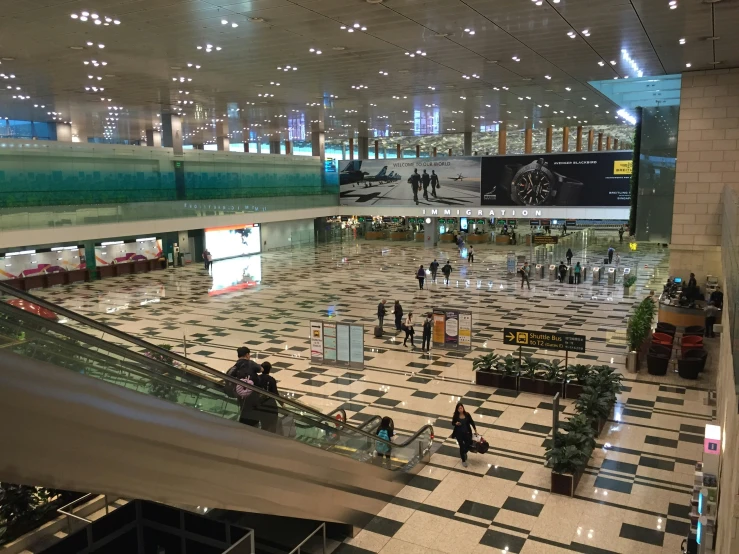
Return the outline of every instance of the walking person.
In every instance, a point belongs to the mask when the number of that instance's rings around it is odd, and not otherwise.
[[[456,407],[452,420],[453,432],[451,436],[457,440],[460,450],[460,456],[464,467],[468,467],[467,460],[467,454],[472,447],[473,431],[477,433],[476,426],[470,414],[467,413],[462,403],[458,403]]]
[[[571,261],[573,257],[573,253],[570,247],[567,251],[566,253],[567,263],[568,266],[572,265],[571,262]]]
[[[384,318],[387,312],[387,310],[385,306],[386,302],[386,299],[384,299],[378,304],[377,311],[377,315],[379,322],[379,327],[382,328],[383,326]]]
[[[474,261],[474,250],[472,245],[470,245],[468,249],[468,263],[472,264]]]
[[[394,436],[394,421],[389,417],[386,416],[381,419],[381,423],[376,432],[378,438],[391,443]],[[384,442],[377,440],[375,448],[377,453],[377,457],[381,459],[382,465],[390,465],[392,447]]]
[[[412,347],[415,348],[413,337],[414,337],[413,318],[413,313],[409,312],[404,324],[405,337],[403,345],[406,348],[408,339],[410,338]]]
[[[430,351],[430,347],[432,332],[433,323],[432,318],[432,314],[428,313],[423,323],[422,346],[422,350],[427,352]]]
[[[260,429],[277,434],[279,421],[278,412],[278,404],[276,399],[263,395],[259,395],[259,400],[257,406],[257,411],[261,427]],[[262,372],[258,377],[256,384],[262,389],[276,396],[279,396],[276,379],[270,375],[272,365],[268,362],[262,362]]]
[[[434,259],[432,263],[429,265],[429,269],[431,273],[431,278],[432,282],[436,283],[436,277],[439,266],[438,260]]]
[[[562,226],[562,236],[565,236],[567,232],[567,226],[565,221]]]
[[[207,272],[209,270],[212,264],[212,256],[209,250],[205,249],[203,252],[202,256],[204,264],[204,268]]]
[[[402,323],[403,309],[399,301],[400,300],[396,300],[394,304],[393,312],[395,319],[395,325],[396,331],[402,331]]]
[[[608,262],[610,265],[612,262],[613,258],[615,251],[616,250],[612,247],[609,247],[607,252]]]
[[[558,269],[559,271],[559,281],[564,284],[565,282],[567,271],[567,266],[565,265],[563,261],[561,261]]]
[[[575,284],[580,284],[581,280],[581,273],[582,269],[580,263],[581,262],[577,262],[574,268],[574,280]]]
[[[447,285],[449,284],[449,280],[452,270],[452,268],[449,261],[447,261],[445,265],[442,268],[442,272],[445,278],[445,284]]]
[[[529,290],[531,289],[530,284],[530,267],[529,262],[525,261],[520,271],[521,273],[521,288],[522,290],[525,282]]]
[[[429,176],[427,172],[424,168],[422,176],[421,177],[423,188],[423,195],[424,199],[429,200],[428,193],[428,189],[431,179],[430,174]]]
[[[623,226],[624,225],[620,226],[618,230],[619,238],[619,242],[622,243],[623,243],[623,236],[625,231]]]
[[[705,337],[709,337],[711,338],[715,337],[714,329],[714,325],[719,312],[718,308],[714,304],[711,300],[710,300],[704,309],[705,315]]]
[[[433,169],[431,174],[430,181],[432,188],[432,196],[437,199],[437,196],[436,189],[439,188],[439,180],[438,176],[435,172]]]
[[[419,204],[418,195],[419,190],[421,181],[421,177],[418,173],[417,169],[414,169],[414,173],[410,177],[408,181],[411,184],[413,193],[413,199],[417,206]]]
[[[426,275],[424,267],[421,265],[418,270],[416,276],[418,280],[419,284],[419,289],[423,291],[425,278]]]

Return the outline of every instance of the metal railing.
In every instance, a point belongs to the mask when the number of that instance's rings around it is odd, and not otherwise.
[[[255,545],[255,534],[253,529],[250,529],[248,533],[226,550],[222,554],[256,554]]]
[[[98,497],[99,495],[95,493],[89,493],[57,509],[57,512],[66,516],[67,524],[68,534],[72,534],[72,520],[83,521],[86,525],[92,523],[92,521],[84,517],[76,515],[71,511],[74,506]],[[106,516],[109,512],[109,503],[107,495],[102,495],[104,498]]]
[[[323,523],[309,535],[288,554],[301,554],[301,548],[312,538],[320,531],[322,531],[323,541],[323,554],[326,554],[327,550],[326,535],[326,525],[327,524]]]

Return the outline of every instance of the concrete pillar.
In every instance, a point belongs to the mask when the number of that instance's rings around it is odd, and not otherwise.
[[[597,149],[598,151],[602,151],[603,149],[603,133],[601,132],[602,133],[598,133],[598,142]]]
[[[374,143],[374,157],[376,160],[379,159],[379,140],[375,140]]]
[[[347,158],[346,153],[346,145],[343,141],[341,142],[342,158],[345,160]]]
[[[162,113],[162,134],[161,139],[163,147],[173,148],[173,153],[176,155],[182,155],[183,151],[182,128],[180,115],[168,113]]]
[[[293,151],[292,153],[293,144],[292,141],[286,140],[285,143],[285,154],[288,155],[292,155]]]
[[[607,136],[606,141],[606,150],[611,150],[611,136]]]
[[[548,153],[552,152],[553,144],[553,128],[551,125],[546,127],[546,138],[545,151]]]
[[[577,126],[576,145],[576,151],[578,152],[582,152],[583,127],[580,125]]]
[[[229,132],[228,121],[224,120],[225,121],[218,121],[216,124],[216,129],[217,151],[224,151],[228,152],[230,149],[230,141],[228,136]]]
[[[416,156],[414,157],[419,158],[420,158],[420,146],[418,143],[415,148]]]
[[[350,160],[354,160],[354,138],[352,137],[353,138],[349,138],[349,158]]]
[[[72,142],[72,129],[71,124],[67,123],[61,123],[57,122],[55,125],[56,129],[56,140],[60,142]]]
[[[249,147],[250,149],[249,142],[249,133],[247,132],[248,133],[243,133],[243,149],[245,153],[249,153]]]
[[[532,153],[533,144],[533,136],[531,128],[525,128],[525,142],[524,149],[526,154]]]
[[[83,241],[84,246],[85,266],[89,271],[90,280],[98,280],[98,272],[96,268],[95,245],[95,241]]]
[[[271,138],[269,142],[270,154],[274,154],[279,155],[281,152],[281,147],[279,138]]]
[[[153,129],[146,129],[146,146],[151,147],[162,147],[162,142],[161,133]]]
[[[369,138],[366,136],[359,136],[358,139],[358,159],[365,160],[369,158]]]
[[[498,155],[505,155],[507,152],[507,125],[508,124],[504,123],[499,124],[498,149]]]
[[[448,156],[452,156],[453,154],[453,152],[451,148],[449,148],[448,151]]]
[[[563,133],[562,152],[568,152],[569,150],[569,127],[564,127],[563,129]]]
[[[312,141],[312,155],[319,157],[321,161],[325,161],[325,136],[323,120],[322,118],[312,124],[312,133],[311,137]]]
[[[397,143],[396,146],[397,158],[401,158],[402,156],[402,152],[400,143]]]
[[[588,133],[588,151],[592,151],[593,150],[594,142],[594,132],[591,128]]]
[[[437,147],[433,147],[432,155],[434,158],[437,157]]]
[[[261,154],[262,145],[261,141],[261,137],[257,137],[256,141],[257,153],[257,154]]]
[[[613,150],[618,150],[618,148],[619,142],[617,138],[614,138],[613,145]]]
[[[424,223],[424,247],[428,248],[432,248],[437,246],[439,241],[439,229],[438,218],[434,217],[435,218],[425,218]]]
[[[472,156],[472,131],[466,131],[463,135],[463,156]]]

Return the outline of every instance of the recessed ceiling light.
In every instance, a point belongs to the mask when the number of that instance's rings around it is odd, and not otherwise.
[[[590,31],[587,29],[586,29],[582,31],[582,35],[588,37],[590,36]]]
[[[686,63],[686,67],[689,68],[693,65],[690,63]]]
[[[684,45],[686,41],[686,39],[684,38],[680,38],[679,40],[679,44]]]
[[[598,65],[602,67],[603,66],[606,64],[602,61],[600,61],[599,60]]]
[[[565,90],[569,92],[570,90],[571,92],[571,87],[566,87]]]
[[[616,65],[617,63],[617,61],[613,60],[611,60],[610,63],[612,65]]]
[[[550,80],[551,80],[551,76],[549,75],[545,75],[545,79]]]
[[[576,38],[577,34],[573,31],[569,31],[567,34],[569,37],[573,39]]]

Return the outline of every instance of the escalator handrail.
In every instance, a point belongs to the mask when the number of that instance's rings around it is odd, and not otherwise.
[[[318,418],[328,419],[326,415],[317,410],[288,398],[273,394],[259,387],[251,385],[201,363],[189,359],[175,352],[164,350],[155,345],[92,319],[12,287],[0,281],[0,292],[22,299],[104,333],[114,336],[155,353],[167,356],[174,360],[214,376],[226,382],[246,388],[266,397],[292,406],[297,409],[313,415]],[[394,444],[363,430],[348,424],[345,420],[339,428],[347,428],[351,431],[391,447],[396,446],[405,446],[414,438],[418,436],[427,428],[433,429],[429,424],[423,427],[404,444]]]

